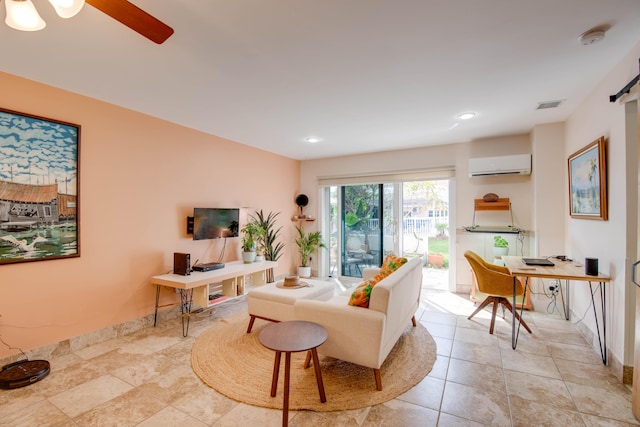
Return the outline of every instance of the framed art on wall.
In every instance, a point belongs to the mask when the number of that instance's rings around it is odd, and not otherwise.
[[[607,207],[607,176],[605,142],[605,137],[601,137],[571,155],[568,159],[570,214],[572,218],[607,220],[608,216]]]
[[[79,150],[80,126],[73,124],[4,109],[0,109],[0,264],[79,257]]]

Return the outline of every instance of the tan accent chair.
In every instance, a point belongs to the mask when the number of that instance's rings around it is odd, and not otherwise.
[[[493,303],[492,315],[489,333],[493,334],[497,309],[498,305],[502,304],[507,309],[511,312],[512,306],[508,298],[513,296],[513,288],[514,278],[509,273],[508,268],[486,262],[486,261],[473,251],[468,250],[464,254],[476,276],[478,289],[481,292],[489,295],[468,318],[469,320],[488,305]],[[524,288],[520,282],[517,282],[516,295],[520,296],[524,294]],[[521,322],[522,326],[531,334],[531,330],[523,319]],[[515,315],[516,319],[521,320],[516,310]]]

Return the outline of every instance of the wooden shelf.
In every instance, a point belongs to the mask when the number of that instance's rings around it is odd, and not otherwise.
[[[487,202],[482,199],[475,199],[474,202],[475,202],[474,209],[477,211],[500,211],[504,210],[506,211],[510,210],[510,198],[500,198],[494,202]]]
[[[297,216],[293,216],[291,219],[292,222],[301,221],[312,222],[316,219],[305,215],[300,216],[296,215]]]

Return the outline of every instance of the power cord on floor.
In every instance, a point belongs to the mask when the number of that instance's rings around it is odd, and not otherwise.
[[[552,314],[557,313],[562,316],[566,315],[561,310],[557,301],[557,297],[560,291],[561,284],[556,281],[549,281],[549,285],[543,283],[543,292],[535,292],[531,291],[531,295],[544,295],[551,300],[547,306],[547,313]],[[599,291],[601,285],[598,284],[591,293],[591,299],[582,316],[578,319],[571,322],[572,325],[576,325],[584,320],[587,314],[593,305],[594,297],[597,291]]]
[[[587,313],[593,305],[594,298],[595,294],[600,288],[600,282],[591,293],[591,299],[588,305],[583,314],[578,320],[574,321],[571,322],[572,325],[575,325],[583,321],[587,314]]]
[[[22,349],[17,347],[13,347],[6,342],[4,340],[0,334],[0,342],[6,346],[9,350],[19,350],[21,354],[25,357],[26,360],[29,360],[28,356],[26,354]]]

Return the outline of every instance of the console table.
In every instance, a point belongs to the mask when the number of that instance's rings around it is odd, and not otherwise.
[[[190,275],[185,276],[171,273],[151,277],[151,284],[156,286],[155,310],[154,315],[154,328],[156,324],[159,302],[160,290],[162,286],[175,289],[179,292],[182,320],[183,336],[187,337],[188,333],[190,315],[193,302],[202,307],[208,308],[225,301],[244,295],[246,291],[246,276],[250,276],[252,285],[264,285],[266,281],[266,270],[277,267],[277,262],[273,261],[246,263],[239,261],[226,262],[224,268],[204,272],[192,271]],[[225,297],[210,301],[209,296],[212,291]]]
[[[586,275],[583,264],[572,261],[564,261],[551,258],[555,266],[529,266],[525,264],[520,256],[502,256],[503,261],[514,279],[514,285],[512,325],[512,348],[516,349],[520,324],[516,327],[515,313],[516,309],[516,282],[518,277],[524,278],[524,284],[525,296],[530,278],[539,278],[556,279],[560,283],[564,279],[566,294],[566,305],[563,297],[563,309],[566,320],[570,320],[569,306],[570,286],[570,280],[588,282],[589,286],[602,360],[606,366],[608,358],[606,343],[606,293],[605,284],[611,281],[610,277],[599,273],[597,276]],[[593,282],[599,283],[601,310],[602,332],[601,330],[594,295]],[[562,292],[562,284],[559,288]]]

